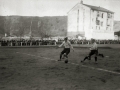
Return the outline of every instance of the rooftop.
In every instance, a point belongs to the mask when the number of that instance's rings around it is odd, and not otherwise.
[[[111,13],[115,13],[111,11],[101,7],[95,6],[84,4],[82,5],[84,5],[91,8],[93,10],[101,11]]]
[[[99,6],[95,6],[84,4],[82,0],[81,2],[76,4],[70,11],[67,12],[69,12],[78,5],[80,5],[81,4],[86,6],[92,9],[93,10],[106,12],[111,13],[115,13],[111,11],[106,9]]]

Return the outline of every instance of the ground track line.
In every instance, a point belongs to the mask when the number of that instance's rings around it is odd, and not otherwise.
[[[96,70],[101,71],[108,72],[114,74],[120,75],[120,73],[118,72],[108,70],[100,68],[90,67],[92,66],[81,65],[82,67],[86,67],[87,68]],[[17,53],[18,53],[31,56],[38,57],[49,60],[56,61],[57,61],[57,60],[45,57],[41,56],[38,56],[26,53],[16,52]],[[70,64],[78,66],[79,65],[81,64],[78,64],[69,62]],[[62,62],[63,62],[63,61],[62,60]]]

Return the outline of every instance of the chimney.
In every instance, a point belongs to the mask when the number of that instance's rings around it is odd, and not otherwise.
[[[81,0],[81,4],[83,4],[83,1]]]

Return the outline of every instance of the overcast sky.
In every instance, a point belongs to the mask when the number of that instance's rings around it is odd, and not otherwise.
[[[0,15],[12,15],[29,16],[67,16],[67,12],[74,6],[82,0],[0,0]],[[83,3],[86,4],[97,6],[103,7],[114,12],[115,12],[114,18],[115,20],[119,20],[120,22],[120,0],[83,0]]]

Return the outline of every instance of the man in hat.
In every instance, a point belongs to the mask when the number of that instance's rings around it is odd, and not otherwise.
[[[60,54],[60,59],[57,61],[61,61],[63,54],[64,56],[67,60],[66,64],[68,61],[68,55],[70,52],[70,48],[74,51],[73,47],[68,39],[68,37],[65,37],[63,43],[59,46],[57,47],[61,47],[64,46],[64,48],[62,52]]]
[[[98,54],[98,47],[95,39],[90,40],[92,41],[92,48],[91,46],[89,55],[84,58],[85,59],[80,62],[83,62],[87,59],[91,60],[91,56],[94,55],[95,55],[94,60],[95,58],[95,63],[97,63],[97,56],[101,56],[104,57],[104,55],[102,54]]]

